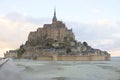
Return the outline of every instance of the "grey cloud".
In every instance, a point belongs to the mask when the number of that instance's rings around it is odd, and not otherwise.
[[[90,24],[77,23],[73,22],[73,23],[70,22],[68,23],[67,24],[72,27],[74,32],[75,32],[76,38],[78,40],[82,41],[86,41],[94,47],[104,49],[102,50],[107,50],[105,49],[109,50],[115,48],[120,48],[120,42],[119,44],[120,38],[111,36],[115,33],[118,33],[116,34],[120,35],[120,24],[117,22],[116,22],[118,26],[106,25],[98,25],[94,24],[90,25],[92,24],[88,25]],[[109,40],[115,42],[112,44],[107,42],[106,44],[101,44],[100,42],[105,40]]]
[[[52,20],[51,19],[46,17],[40,18],[35,18],[31,16],[18,13],[10,13],[5,16],[12,20],[17,21],[25,22],[29,22],[33,24],[39,24],[48,23]]]

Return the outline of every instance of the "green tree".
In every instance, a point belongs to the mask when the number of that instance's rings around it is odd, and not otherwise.
[[[25,51],[23,43],[17,51],[18,55],[17,53],[19,59],[24,53]]]
[[[88,46],[87,42],[83,42],[83,44],[84,46]]]
[[[67,48],[66,51],[67,54],[71,52],[71,48]]]

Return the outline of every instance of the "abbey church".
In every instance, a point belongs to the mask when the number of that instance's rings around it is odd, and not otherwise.
[[[31,32],[29,33],[28,38],[28,39],[25,44],[21,45],[20,48],[13,51],[8,51],[5,53],[5,57],[22,58],[28,59],[43,60],[65,60],[78,61],[82,61],[99,60],[108,60],[110,59],[110,55],[107,51],[103,51],[99,49],[95,49],[88,45],[87,42],[77,42],[79,41],[75,40],[75,36],[72,30],[73,29],[68,29],[66,25],[61,21],[57,20],[56,14],[56,10],[54,10],[54,14],[52,19],[52,23],[50,24],[44,24],[42,28],[38,28],[37,31]],[[13,55],[15,52],[15,56]],[[12,55],[14,56],[11,56]]]
[[[75,41],[75,37],[73,31],[72,33],[72,29],[67,29],[66,25],[62,22],[57,20],[56,13],[56,11],[54,11],[54,15],[52,20],[52,24],[45,24],[44,23],[43,28],[38,28],[37,31],[33,32],[30,32],[27,43],[25,44],[28,45],[39,45],[44,46],[48,44],[49,46],[49,44],[51,45],[53,44],[48,43],[52,40],[53,41],[55,41],[55,43],[62,43],[66,40],[71,41]],[[47,40],[49,41],[44,45],[41,44],[43,43]]]

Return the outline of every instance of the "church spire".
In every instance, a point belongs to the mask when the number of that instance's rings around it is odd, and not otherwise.
[[[56,9],[54,7],[54,16],[56,16]]]
[[[56,14],[56,9],[54,7],[54,15],[52,20],[53,22],[57,21]]]

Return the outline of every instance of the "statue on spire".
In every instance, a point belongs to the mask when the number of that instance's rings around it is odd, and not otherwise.
[[[57,21],[56,14],[56,9],[54,7],[54,15],[52,20],[53,22]]]

